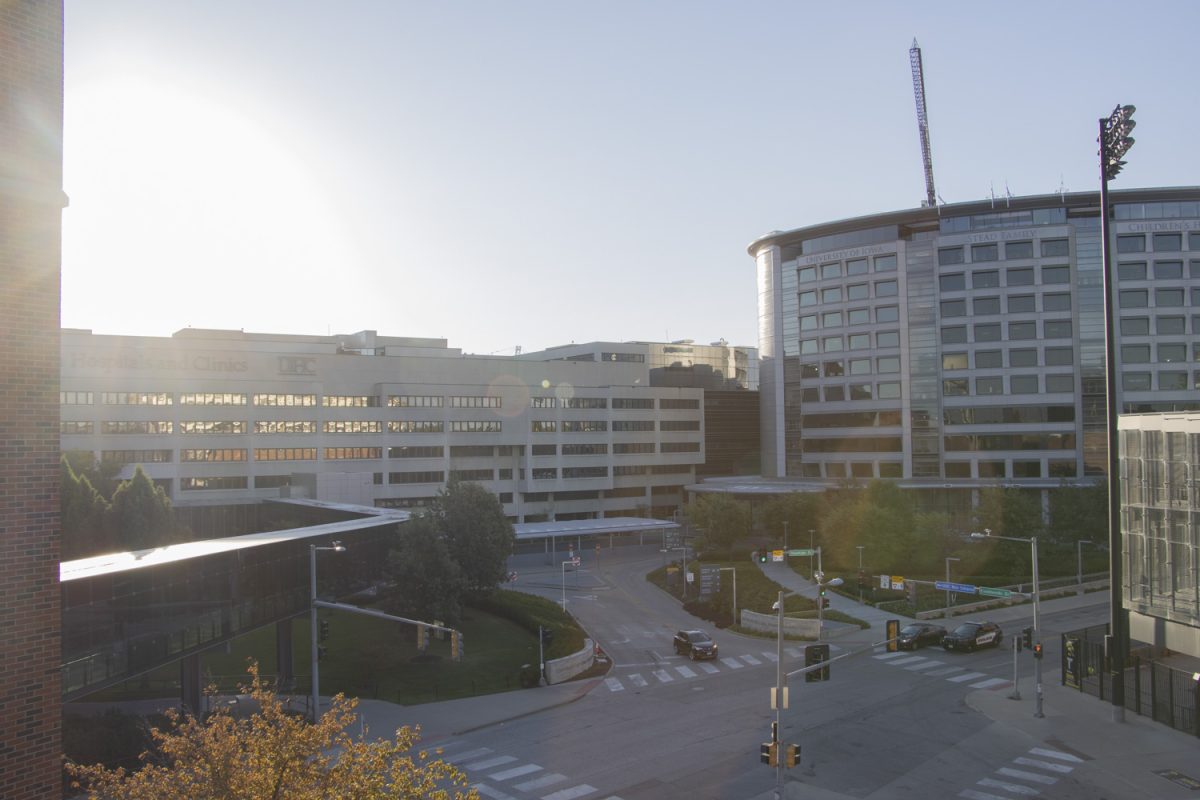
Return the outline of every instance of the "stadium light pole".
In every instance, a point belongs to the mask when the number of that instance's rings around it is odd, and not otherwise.
[[[310,650],[312,677],[311,685],[312,695],[312,723],[316,724],[320,719],[319,702],[319,669],[318,665],[319,657],[317,606],[316,555],[317,551],[345,552],[345,547],[339,542],[335,541],[329,546],[318,546],[314,544],[310,545]]]
[[[1117,176],[1125,164],[1122,158],[1135,142],[1130,134],[1135,125],[1132,116],[1136,109],[1133,105],[1118,105],[1108,117],[1099,119],[1099,152],[1101,185],[1100,189],[1105,342],[1107,437],[1108,466],[1107,470],[1110,578],[1110,632],[1109,665],[1112,681],[1113,722],[1124,722],[1124,671],[1125,653],[1128,646],[1123,601],[1121,556],[1123,551],[1120,520],[1117,379],[1115,348],[1115,319],[1108,182]]]

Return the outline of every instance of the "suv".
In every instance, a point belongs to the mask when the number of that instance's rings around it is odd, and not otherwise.
[[[980,647],[990,646],[994,647],[999,645],[1002,640],[1002,631],[998,624],[991,622],[963,622],[942,639],[942,646],[947,651],[958,649],[970,652]]]
[[[718,652],[718,647],[708,634],[698,630],[680,630],[675,635],[673,641],[674,650],[676,654],[687,655],[693,660],[708,659],[716,659]]]

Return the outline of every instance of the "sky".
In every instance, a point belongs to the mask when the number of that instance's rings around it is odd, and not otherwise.
[[[322,335],[373,329],[384,335],[441,338],[471,354],[509,354],[573,342],[689,339],[757,346],[756,279],[747,244],[768,232],[919,206],[925,192],[908,52],[914,37],[922,47],[936,187],[944,203],[1098,188],[1097,121],[1119,104],[1136,104],[1135,145],[1112,189],[1200,184],[1197,2],[1123,2],[824,2],[385,0],[65,0],[65,100],[62,325],[105,334],[167,336],[185,327]]]

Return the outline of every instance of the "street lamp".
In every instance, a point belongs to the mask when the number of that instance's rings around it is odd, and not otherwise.
[[[809,556],[810,564],[810,579],[816,578],[813,568],[813,560],[814,540],[814,529],[809,529],[810,539],[810,552]]]
[[[864,577],[863,556],[864,545],[855,545],[858,552],[858,578],[859,602],[863,603],[863,581]]]
[[[330,546],[318,546],[314,544],[310,544],[310,650],[312,677],[312,723],[316,724],[319,719],[319,662],[317,605],[316,556],[317,551],[345,552],[345,547],[338,541],[333,541]]]
[[[988,538],[1027,543],[1031,545],[1032,560],[1033,598],[1033,641],[1035,648],[1040,648],[1040,602],[1037,537],[1024,538],[995,535],[986,529],[984,533],[973,532],[970,537],[979,539]],[[1036,649],[1034,658],[1036,694],[1035,705],[1035,717],[1040,718],[1044,717],[1043,710],[1042,668],[1040,650]]]
[[[788,520],[784,519],[783,522],[783,540],[784,564],[788,563]]]
[[[959,561],[962,559],[955,557],[946,557],[945,560],[946,584],[950,584],[950,563]],[[945,609],[944,618],[949,618],[951,602],[950,595],[951,593],[949,588],[947,588],[945,594],[946,605]]]
[[[1099,146],[1103,290],[1104,300],[1107,433],[1108,468],[1107,475],[1109,523],[1110,623],[1111,646],[1109,655],[1112,674],[1112,717],[1114,722],[1124,721],[1124,655],[1127,648],[1127,636],[1123,606],[1121,554],[1122,546],[1120,519],[1116,343],[1108,182],[1118,174],[1125,163],[1122,158],[1135,142],[1129,135],[1135,126],[1132,116],[1136,109],[1133,105],[1118,105],[1108,117],[1099,119]]]

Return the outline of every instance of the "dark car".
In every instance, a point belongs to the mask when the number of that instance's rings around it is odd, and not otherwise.
[[[718,647],[708,634],[698,630],[680,630],[675,635],[673,641],[675,654],[688,655],[692,660],[715,659],[718,653]]]
[[[940,644],[947,633],[946,629],[941,626],[928,623],[911,623],[900,630],[897,637],[897,647],[902,650],[915,650],[923,646]]]
[[[998,624],[991,622],[963,622],[942,639],[942,646],[946,651],[957,650],[972,651],[981,647],[994,647],[999,646],[1002,640],[1002,631]]]

